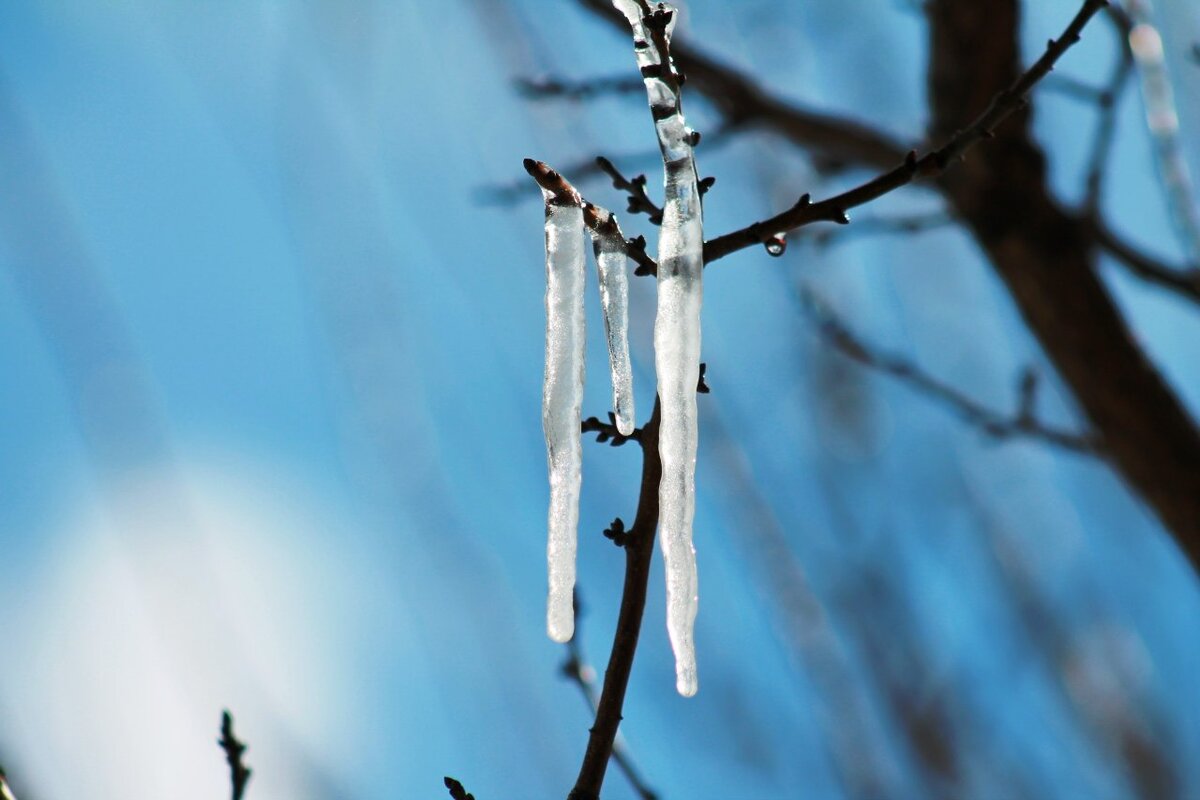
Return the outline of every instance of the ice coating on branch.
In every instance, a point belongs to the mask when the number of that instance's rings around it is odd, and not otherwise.
[[[601,207],[589,204],[584,211],[589,217],[588,228],[592,235],[599,280],[603,316],[609,355],[613,394],[613,403],[617,429],[623,435],[631,435],[635,427],[635,416],[628,334],[629,326],[627,260],[625,240],[614,215]]]
[[[677,690],[684,696],[693,696],[698,688],[693,631],[698,605],[698,583],[692,535],[695,503],[695,471],[698,436],[696,394],[700,363],[703,254],[702,213],[698,177],[693,158],[694,133],[688,128],[680,104],[679,77],[667,54],[677,12],[669,4],[614,0],[614,4],[631,23],[638,64],[643,76],[665,167],[664,208],[658,250],[658,301],[654,335],[656,369],[661,407],[659,446],[662,469],[659,494],[660,540],[666,566],[667,626],[676,661]]]
[[[547,634],[557,642],[570,641],[574,631],[573,598],[582,460],[580,424],[584,379],[585,318],[583,299],[585,282],[584,221],[578,198],[543,190],[547,198],[545,230],[547,287],[545,301],[547,314],[543,409],[543,424],[546,440],[550,485],[550,502],[548,518],[548,556],[549,588],[547,612]]]

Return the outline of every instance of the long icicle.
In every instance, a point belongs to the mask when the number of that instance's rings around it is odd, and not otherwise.
[[[547,631],[551,640],[567,643],[574,634],[573,593],[575,582],[582,454],[581,441],[581,410],[584,382],[585,319],[583,302],[585,281],[584,224],[582,202],[577,192],[543,163],[526,158],[525,169],[541,184],[546,203],[545,237],[547,286],[545,301],[547,314],[543,403],[543,426],[546,440],[550,488],[547,553],[549,584],[547,608]]]
[[[694,623],[698,607],[698,580],[692,536],[695,502],[695,471],[698,436],[696,396],[700,360],[703,253],[702,209],[693,152],[696,136],[686,125],[681,105],[680,77],[669,57],[669,44],[676,17],[675,9],[666,3],[649,4],[644,0],[612,0],[632,26],[636,57],[643,77],[665,167],[664,210],[658,249],[658,300],[654,336],[656,372],[661,403],[660,454],[663,470],[660,485],[660,538],[667,574],[667,626],[676,661],[677,689],[682,696],[693,696],[698,688],[694,643]]]
[[[614,414],[617,430],[624,435],[631,435],[635,427],[635,415],[628,333],[629,327],[627,257],[625,239],[616,219],[607,209],[585,202],[584,211],[588,229],[592,236],[597,268],[612,381]]]

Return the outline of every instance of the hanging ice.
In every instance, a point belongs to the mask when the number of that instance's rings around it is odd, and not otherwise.
[[[667,626],[676,661],[677,690],[684,696],[694,695],[698,688],[693,631],[698,605],[698,583],[692,535],[695,500],[695,470],[698,436],[696,397],[700,358],[700,313],[702,297],[703,246],[702,211],[693,154],[694,134],[686,125],[680,102],[679,80],[672,64],[664,60],[677,12],[668,4],[648,4],[635,0],[614,0],[614,5],[627,17],[632,27],[637,60],[644,79],[665,168],[665,198],[658,253],[658,301],[654,335],[655,359],[661,410],[659,445],[662,469],[660,485],[660,540],[666,566]]]
[[[526,160],[525,167],[533,175],[551,176],[562,184],[555,191],[543,188],[546,204],[545,238],[547,287],[545,300],[547,316],[543,402],[543,424],[546,440],[550,482],[547,549],[549,582],[547,628],[550,638],[558,642],[570,641],[574,631],[573,598],[582,460],[580,426],[584,376],[585,321],[583,300],[585,281],[584,225],[582,203],[577,193],[542,163]]]
[[[624,237],[614,216],[608,211],[592,204],[585,204],[585,213],[592,237],[598,272],[604,323],[608,348],[613,392],[613,403],[617,429],[621,434],[630,435],[635,427],[635,417],[628,335],[628,280],[626,272],[627,255]]]

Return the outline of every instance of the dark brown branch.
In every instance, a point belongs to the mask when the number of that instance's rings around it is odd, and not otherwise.
[[[1095,435],[1061,430],[1038,421],[1035,413],[1037,380],[1034,372],[1026,370],[1019,384],[1017,411],[1009,416],[992,410],[950,385],[933,377],[913,362],[900,356],[883,352],[858,337],[826,307],[811,298],[806,298],[805,304],[817,322],[820,334],[840,352],[857,363],[895,378],[919,393],[940,403],[991,438],[1000,441],[1019,438],[1036,439],[1066,450],[1087,455],[1100,455],[1100,441]]]
[[[233,728],[233,719],[229,711],[224,711],[222,715],[221,737],[217,742],[225,754],[230,771],[231,791],[231,800],[241,800],[244,794],[245,788],[252,774],[252,770],[242,761],[247,746],[236,738]]]
[[[600,170],[610,177],[614,188],[628,193],[627,202],[627,211],[631,213],[645,213],[652,224],[660,225],[663,217],[663,210],[646,193],[647,178],[645,174],[640,174],[631,179],[627,179],[613,164],[610,160],[602,156],[596,157],[596,163]]]
[[[662,470],[658,452],[659,404],[657,398],[651,418],[641,429],[643,463],[639,499],[635,519],[624,548],[626,567],[622,599],[613,643],[593,726],[577,780],[567,800],[598,800],[622,714],[623,705],[641,628],[658,517],[658,489]]]
[[[603,422],[594,416],[587,418],[581,422],[581,433],[597,433],[596,441],[600,443],[610,442],[611,446],[616,447],[632,441],[642,445],[642,428],[637,428],[628,436],[621,434],[616,425],[616,415],[612,412],[608,412],[609,422]]]
[[[1195,266],[1180,268],[1171,267],[1141,251],[1120,236],[1104,223],[1097,223],[1094,233],[1097,245],[1114,258],[1132,274],[1146,281],[1169,289],[1194,302],[1200,303],[1200,267]]]
[[[559,173],[544,163],[527,157],[522,163],[526,170],[547,196],[547,203],[563,205],[581,205],[584,210],[585,223],[596,233],[606,233],[600,228],[602,215],[597,213],[600,209],[582,198],[577,190]],[[635,274],[655,274],[658,264],[646,253],[644,237],[639,236],[625,240],[626,256],[637,264]]]
[[[1067,50],[1079,40],[1080,33],[1094,15],[1107,5],[1107,0],[1086,0],[1058,39],[1052,39],[1041,57],[1009,86],[994,96],[985,110],[970,124],[956,133],[941,147],[919,157],[916,151],[910,151],[901,164],[854,189],[814,204],[807,194],[786,211],[705,243],[705,262],[709,263],[746,247],[765,244],[771,237],[811,223],[825,221],[845,224],[849,222],[846,212],[917,180],[938,178],[978,142],[994,136],[996,128],[1015,111],[1025,106],[1028,93],[1048,73]]]
[[[587,662],[581,645],[580,626],[582,615],[582,605],[576,591],[575,604],[575,635],[566,644],[568,655],[561,667],[562,674],[578,687],[593,716],[597,711],[600,702],[595,683],[595,671]],[[648,786],[633,762],[632,757],[618,738],[613,745],[612,757],[628,780],[641,800],[658,800],[658,795]]]

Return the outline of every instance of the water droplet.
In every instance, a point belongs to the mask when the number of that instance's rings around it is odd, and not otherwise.
[[[787,246],[786,234],[782,233],[778,233],[764,241],[764,247],[769,255],[773,257],[778,257],[783,255]]]

